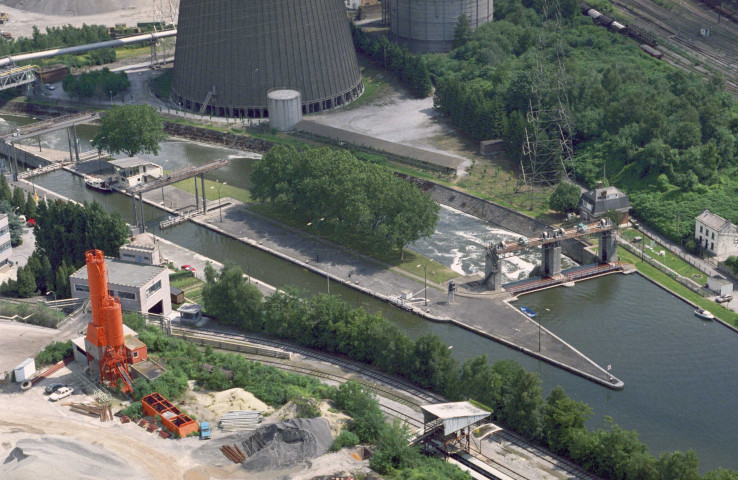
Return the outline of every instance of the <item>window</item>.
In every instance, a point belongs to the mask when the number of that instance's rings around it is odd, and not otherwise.
[[[137,351],[133,351],[135,352],[132,352],[132,358],[138,358],[138,356],[139,356]]]
[[[715,238],[715,234],[713,231],[711,235],[712,240],[716,239]]]
[[[714,251],[714,242],[712,242],[710,247],[711,248],[709,249]]]
[[[9,227],[7,226],[0,228],[0,235],[3,235],[9,233]]]
[[[119,298],[124,299],[135,300],[137,297],[135,293],[129,292],[119,291],[118,294]]]
[[[88,285],[79,284],[75,284],[75,291],[82,292],[89,292],[89,288]]]
[[[162,285],[160,280],[159,280],[147,289],[147,297],[151,296],[154,293],[161,289]]]
[[[11,248],[11,244],[10,242],[6,242],[0,246],[0,252],[3,252]]]
[[[703,231],[703,227],[701,224],[699,227],[699,232],[702,233]]]

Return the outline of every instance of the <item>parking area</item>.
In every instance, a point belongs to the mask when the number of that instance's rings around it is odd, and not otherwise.
[[[33,356],[44,348],[48,343],[52,342],[59,333],[57,330],[14,322],[6,321],[0,321],[0,378],[5,372],[10,372],[25,359]]]

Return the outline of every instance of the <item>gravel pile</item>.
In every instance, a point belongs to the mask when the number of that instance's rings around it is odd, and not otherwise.
[[[69,15],[73,16],[101,14],[138,6],[142,3],[138,0],[4,0],[0,3],[16,9],[37,13],[51,15]]]
[[[332,437],[328,422],[320,417],[312,419],[294,419],[264,426],[242,441],[243,451],[252,450],[255,442],[249,439],[253,436],[260,436],[258,444],[264,444],[262,448],[254,453],[241,464],[246,471],[259,472],[270,470],[279,470],[291,467],[326,453],[332,441]]]
[[[0,465],[0,478],[6,480],[51,479],[51,478],[85,480],[100,479],[101,468],[114,473],[117,480],[137,480],[145,477],[137,467],[128,464],[110,452],[98,446],[90,445],[63,437],[49,436],[39,438],[31,438],[19,440]]]

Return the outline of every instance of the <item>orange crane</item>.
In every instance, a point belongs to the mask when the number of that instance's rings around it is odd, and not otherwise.
[[[96,348],[96,352],[87,352],[89,365],[96,361],[99,369],[101,382],[114,386],[120,385],[123,393],[133,393],[133,382],[130,376],[125,348],[121,306],[119,299],[109,295],[106,266],[103,252],[99,250],[91,250],[86,252],[86,259],[92,314],[92,321],[88,325],[86,340]]]

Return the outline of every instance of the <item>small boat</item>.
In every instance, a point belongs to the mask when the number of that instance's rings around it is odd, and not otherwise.
[[[524,306],[520,307],[520,309],[524,314],[530,318],[534,318],[536,317],[536,313],[530,309]]]
[[[708,320],[712,320],[715,318],[713,314],[708,311],[707,311],[703,309],[699,308],[694,311],[695,315],[703,319]]]
[[[90,176],[85,176],[84,180],[86,187],[99,191],[104,192],[113,192],[112,183],[108,180]]]

